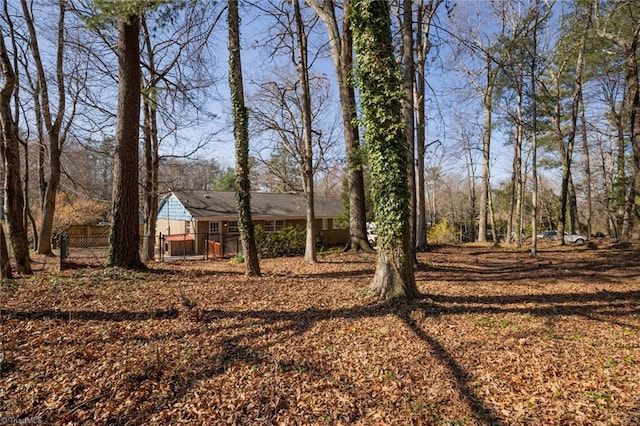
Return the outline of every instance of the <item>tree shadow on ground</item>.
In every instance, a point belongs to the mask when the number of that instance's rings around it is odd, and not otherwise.
[[[228,367],[237,363],[251,365],[272,362],[267,353],[270,348],[295,336],[302,336],[320,323],[337,319],[385,318],[389,316],[399,318],[446,369],[454,379],[457,391],[472,409],[474,419],[483,424],[499,424],[505,421],[473,388],[471,375],[438,338],[428,332],[414,318],[417,311],[425,318],[443,315],[492,314],[524,314],[543,318],[550,321],[566,316],[576,316],[591,319],[604,319],[637,330],[637,326],[624,322],[624,318],[640,314],[640,290],[465,296],[426,294],[411,302],[397,301],[385,302],[364,300],[359,305],[337,309],[312,308],[291,310],[263,309],[200,309],[196,304],[179,311],[173,308],[151,311],[56,311],[52,310],[32,311],[4,310],[2,314],[16,320],[41,320],[45,319],[107,322],[163,320],[188,322],[189,329],[149,337],[145,343],[156,343],[171,339],[193,339],[204,338],[212,333],[229,333],[218,342],[219,351],[196,358],[185,375],[178,375],[147,368],[142,369],[140,374],[131,376],[132,387],[146,381],[168,380],[172,391],[151,406],[141,409],[136,415],[142,422],[187,397],[190,391],[207,379],[224,374]],[[524,279],[557,277],[558,268],[582,265],[577,259],[546,261],[524,265],[516,259],[505,267],[504,260],[481,259],[478,263],[486,269],[478,271],[478,265],[449,264],[440,260],[419,268],[418,272],[428,274],[428,280],[446,276],[446,282],[470,282],[484,280],[517,282]],[[633,262],[630,256],[622,256],[621,263],[631,270],[621,275],[609,273],[619,265],[607,254],[597,266],[582,267],[583,273],[597,273],[599,282],[606,280],[614,282],[621,277],[635,276],[637,261]],[[310,362],[301,367],[295,360],[282,360],[278,367],[283,369],[302,368],[324,375],[330,373],[323,368]],[[345,274],[326,273],[297,275],[303,280],[306,276],[316,278],[340,278]],[[348,273],[351,278],[370,275],[369,269],[361,269]],[[269,411],[288,408],[286,399]],[[354,411],[349,414],[349,421],[357,421],[359,414]],[[115,423],[128,421],[128,419],[114,419]],[[264,339],[265,335],[271,335],[272,339]]]
[[[516,283],[522,279],[529,282],[533,279],[542,281],[576,279],[582,282],[600,283],[614,283],[619,279],[640,278],[640,266],[637,253],[633,251],[613,250],[562,252],[562,257],[554,252],[540,253],[538,257],[531,257],[529,253],[504,250],[496,251],[484,250],[475,252],[472,256],[473,262],[468,262],[468,257],[458,260],[456,250],[444,251],[425,257],[425,262],[418,265],[417,272],[424,274],[425,279],[436,281],[440,280],[454,283],[481,282],[486,281]],[[585,261],[585,255],[590,259]]]
[[[235,333],[219,340],[219,352],[196,359],[190,366],[188,376],[172,376],[169,370],[163,373],[148,367],[130,377],[132,386],[148,380],[154,381],[165,380],[171,382],[172,393],[137,414],[144,420],[182,400],[200,382],[224,373],[229,366],[238,363],[252,365],[271,362],[266,354],[270,347],[306,333],[319,323],[339,319],[356,320],[360,319],[393,316],[399,318],[441,363],[455,380],[457,391],[473,410],[473,417],[483,424],[499,424],[505,420],[492,410],[475,391],[471,383],[472,377],[439,340],[413,319],[415,312],[420,312],[424,318],[444,315],[487,314],[509,313],[526,314],[551,320],[570,315],[593,318],[601,314],[620,318],[640,314],[640,291],[568,294],[529,294],[498,296],[461,296],[425,295],[412,302],[401,301],[381,302],[369,301],[358,306],[340,309],[264,310],[234,310],[216,309],[204,310],[194,307],[179,313],[173,309],[150,312],[120,311],[116,312],[90,311],[65,312],[51,311],[4,311],[5,315],[17,320],[68,319],[87,321],[139,321],[158,320],[187,321],[194,325],[193,330],[154,336],[149,342],[171,339],[202,339],[202,330],[198,331],[197,324],[204,324],[208,332]],[[315,369],[319,375],[329,374],[311,362],[305,369]],[[284,360],[279,368],[286,369],[294,360]],[[353,411],[348,419],[355,421],[358,414]],[[262,339],[267,334],[276,337],[269,340]],[[285,400],[277,409],[286,409]],[[235,326],[224,320],[233,320]]]

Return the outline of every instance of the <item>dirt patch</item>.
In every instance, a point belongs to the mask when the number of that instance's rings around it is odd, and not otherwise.
[[[636,250],[593,246],[572,247],[544,246],[535,259],[526,251],[471,245],[438,248],[421,255],[416,277],[422,297],[414,302],[380,302],[366,297],[365,290],[375,269],[375,256],[342,254],[323,257],[316,265],[307,265],[299,258],[261,260],[262,278],[245,278],[244,266],[221,261],[199,261],[152,264],[146,273],[101,268],[39,273],[34,277],[2,283],[2,341],[6,357],[0,382],[0,419],[26,419],[53,424],[333,424],[391,425],[438,424],[580,424],[632,425],[640,423],[640,264]]]

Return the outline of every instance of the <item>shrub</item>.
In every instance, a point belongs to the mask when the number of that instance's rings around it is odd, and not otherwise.
[[[436,244],[450,244],[457,243],[459,240],[458,234],[455,228],[449,224],[446,218],[443,218],[442,220],[431,227],[428,232],[428,242]]]
[[[305,250],[306,240],[306,231],[303,227],[288,226],[275,233],[267,233],[261,226],[257,226],[255,232],[257,246],[259,255],[264,258],[271,257],[282,257],[303,255]]]

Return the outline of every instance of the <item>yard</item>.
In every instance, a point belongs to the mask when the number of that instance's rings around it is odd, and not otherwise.
[[[0,378],[0,420],[55,424],[184,424],[473,425],[497,424],[512,425],[640,425],[640,257],[637,250],[604,245],[572,247],[545,246],[534,260],[528,252],[474,245],[438,248],[419,256],[421,265],[415,274],[422,297],[417,301],[384,303],[371,299],[364,292],[375,268],[374,255],[332,254],[315,265],[305,265],[300,258],[262,259],[263,278],[245,278],[243,265],[220,261],[154,263],[146,273],[100,268],[46,272],[51,259],[35,259],[43,271],[30,278],[2,283],[0,332],[7,362]]]

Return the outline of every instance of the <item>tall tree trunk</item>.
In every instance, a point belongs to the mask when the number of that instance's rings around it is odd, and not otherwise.
[[[472,224],[469,237],[471,241],[476,241],[476,233],[475,222],[477,211],[476,207],[477,203],[475,179],[475,168],[470,141],[466,134],[462,134],[462,146],[465,162],[465,169],[468,171],[466,176],[469,202],[469,214],[466,219],[467,223]]]
[[[613,183],[613,205],[614,213],[613,228],[615,237],[620,238],[624,235],[621,231],[623,227],[623,219],[625,215],[625,204],[626,196],[630,182],[627,176],[626,165],[626,142],[624,134],[625,129],[622,111],[616,111],[616,100],[612,97],[609,104],[610,108],[610,113],[614,120],[616,131],[617,150],[615,179]]]
[[[357,109],[354,89],[351,80],[351,76],[353,68],[353,47],[351,27],[349,19],[349,0],[344,0],[343,9],[342,34],[335,14],[335,1],[327,0],[320,3],[316,0],[308,0],[307,3],[313,8],[323,21],[329,36],[329,42],[337,78],[342,115],[343,130],[345,141],[347,168],[346,172],[348,185],[350,241],[345,249],[353,251],[372,251],[366,236],[366,213],[362,149],[360,145],[356,111]]]
[[[147,98],[152,95],[148,93],[143,102],[143,109],[144,113],[143,122],[144,158],[144,167],[145,175],[144,179],[143,214],[143,254],[144,260],[153,260],[155,257],[155,232],[157,219],[158,197],[158,140],[155,101]]]
[[[143,98],[143,129],[144,151],[144,174],[143,219],[143,259],[148,261],[155,259],[155,235],[158,205],[158,191],[159,147],[157,117],[157,87],[158,77],[155,62],[154,52],[149,31],[146,22],[146,17],[141,17],[141,26],[144,36],[144,41],[147,51],[149,78],[148,86]]]
[[[431,47],[430,34],[431,22],[438,8],[445,0],[429,0],[426,5],[423,0],[418,1],[416,36],[416,72],[415,95],[416,121],[416,250],[420,252],[427,250],[427,221],[425,175],[426,130],[426,61]]]
[[[391,32],[390,7],[386,1],[353,0],[351,12],[354,32],[354,44],[356,48],[357,73],[365,133],[365,140],[368,151],[371,174],[371,184],[379,246],[376,271],[369,288],[372,293],[383,298],[406,297],[410,299],[416,297],[418,293],[415,281],[413,265],[414,256],[409,233],[409,191],[407,185],[407,143],[403,128],[402,94],[397,92],[402,82],[395,61]]]
[[[29,149],[29,145],[27,141],[22,141],[23,153],[24,159],[23,196],[25,200],[29,200],[30,186],[29,187],[30,180],[30,172]],[[38,239],[37,226],[29,205],[28,201],[24,203],[23,218],[25,229],[29,229],[30,226],[34,241],[33,246],[34,249],[38,247]]]
[[[244,100],[244,92],[240,48],[239,18],[238,11],[238,0],[228,0],[228,23],[229,33],[228,37],[229,59],[229,83],[230,87],[234,121],[235,153],[235,183],[239,217],[239,228],[245,255],[246,271],[247,276],[261,276],[250,205],[251,187],[249,173],[249,149],[248,116]]]
[[[635,196],[638,190],[640,174],[640,92],[639,71],[637,51],[640,40],[640,22],[638,22],[635,27],[631,41],[626,47],[625,52],[625,79],[627,83],[628,90],[627,94],[630,111],[630,128],[632,141],[634,166],[633,171],[633,179],[631,183],[625,216],[625,225],[623,231],[625,238],[629,237],[633,228],[632,215],[636,213]]]
[[[608,147],[605,147],[602,138],[598,138],[598,169],[603,177],[604,184],[603,186],[608,194],[615,194],[616,191],[615,186],[616,172],[614,172],[615,168],[616,168],[614,159],[610,152]],[[607,218],[607,236],[618,237],[618,230],[617,217],[613,200],[615,199],[610,196],[606,196],[604,202],[604,206],[606,210]]]
[[[38,245],[38,240],[37,225],[34,218],[29,204],[30,184],[30,149],[29,141],[18,138],[23,150],[24,167],[23,168],[24,173],[22,178],[23,186],[23,196],[25,201],[24,205],[23,214],[24,227],[27,231],[30,226],[33,238],[33,248],[36,249]],[[13,97],[16,101],[13,106],[14,110],[13,123],[19,123],[22,107],[19,101],[20,97],[20,77],[17,73],[14,78],[16,79]],[[6,9],[7,3],[5,0],[4,5],[4,16],[8,29],[12,46],[14,52],[18,51],[15,28],[13,22]],[[37,100],[37,91],[34,91],[34,104],[37,123],[41,123],[41,118]],[[13,69],[17,70],[20,65],[19,55],[13,54]],[[0,197],[0,221],[4,220],[4,216],[3,193]],[[42,135],[41,128],[38,128],[38,135]],[[0,182],[4,181],[0,174]],[[27,80],[32,80],[28,75]]]
[[[561,237],[566,229],[567,206],[569,197],[568,193],[571,165],[571,161],[573,153],[573,139],[569,138],[567,145],[565,147],[564,137],[564,133],[561,128],[561,108],[560,89],[559,76],[555,82],[557,92],[555,117],[553,119],[555,127],[555,132],[557,136],[559,149],[561,156],[562,164],[560,204],[560,222],[558,230]],[[565,244],[564,239],[560,237],[561,245]]]
[[[140,19],[138,15],[129,15],[118,22],[118,62],[119,66],[118,79],[118,102],[116,120],[116,142],[114,163],[111,232],[109,239],[108,265],[133,269],[141,269],[145,267],[140,259],[139,248],[139,193],[138,189],[139,167],[138,147],[141,95],[141,78],[139,45]]]
[[[59,12],[57,26],[56,55],[57,110],[55,119],[51,110],[51,102],[47,80],[39,46],[33,18],[26,0],[21,0],[24,18],[29,31],[31,52],[36,66],[37,75],[38,101],[48,141],[47,150],[47,173],[45,178],[46,182],[42,202],[41,221],[39,231],[37,252],[41,254],[50,255],[52,251],[52,233],[56,204],[56,199],[60,182],[61,172],[61,153],[63,148],[65,135],[61,134],[62,122],[64,117],[66,104],[66,90],[64,80],[64,48],[65,44],[64,35],[66,6],[64,1],[60,0],[58,4]]]
[[[532,205],[531,218],[532,238],[531,253],[532,257],[537,257],[537,240],[538,208],[538,183],[537,152],[538,148],[537,143],[537,80],[536,76],[537,70],[537,35],[539,18],[538,11],[538,5],[536,2],[536,17],[533,35],[533,51],[531,55],[530,77],[531,95],[531,130],[532,152]]]
[[[402,49],[403,74],[402,83],[405,98],[403,104],[403,114],[405,125],[405,135],[407,142],[407,168],[409,195],[409,221],[410,241],[411,247],[416,247],[416,193],[415,148],[414,103],[414,89],[415,69],[413,53],[414,52],[413,33],[413,12],[412,10],[413,0],[403,0]]]
[[[580,93],[580,110],[581,134],[583,149],[584,165],[585,181],[586,201],[587,208],[586,206],[587,237],[592,237],[592,217],[593,213],[592,200],[592,183],[591,176],[590,153],[590,149],[587,134],[587,122],[585,114],[584,99],[582,92]]]
[[[570,121],[570,127],[568,131],[566,149],[565,151],[562,135],[560,141],[562,147],[561,151],[564,157],[563,164],[561,203],[561,226],[560,233],[562,236],[566,228],[566,221],[567,205],[569,206],[570,220],[570,229],[572,233],[576,231],[577,211],[577,204],[575,192],[571,176],[571,166],[577,128],[577,123],[579,112],[580,101],[582,94],[583,75],[584,65],[584,54],[586,42],[586,32],[590,26],[591,11],[589,11],[589,15],[584,28],[576,60],[575,75],[572,97]],[[556,133],[561,136],[563,133],[560,127],[561,108],[560,99],[560,76],[556,76],[555,84],[557,93],[556,118]],[[564,238],[561,238],[562,244],[564,244]]]
[[[418,73],[416,81],[416,252],[422,252],[426,251],[428,247],[427,236],[427,213],[426,198],[425,175],[426,133],[425,99],[426,93],[424,80],[425,76],[424,69],[420,70],[425,65],[418,65]]]
[[[9,257],[8,248],[6,241],[4,230],[2,223],[0,223],[0,280],[10,279],[13,278]]]
[[[31,274],[32,270],[29,255],[28,239],[23,219],[24,201],[21,181],[20,154],[18,135],[18,131],[11,112],[11,101],[17,79],[9,59],[8,53],[4,41],[4,33],[0,30],[0,66],[3,82],[0,88],[0,156],[4,169],[4,212],[8,227],[9,238],[13,250],[17,272],[21,274]]]
[[[512,168],[510,181],[511,183],[509,190],[509,197],[508,214],[507,229],[508,241],[511,242],[512,241],[511,236],[515,231],[514,221],[515,203],[515,198],[516,194],[515,187],[514,183],[516,179],[516,175],[515,171],[516,167],[515,162],[515,152],[514,157],[512,164]]]
[[[488,210],[489,216],[492,232],[493,245],[495,246],[499,245],[499,239],[497,233],[497,229],[495,219],[493,197],[491,186],[489,186],[488,191]]]
[[[492,111],[494,80],[495,72],[492,66],[492,61],[488,53],[486,56],[486,67],[487,78],[486,85],[483,96],[484,119],[483,130],[483,147],[482,151],[483,155],[481,188],[479,211],[479,219],[478,242],[487,242],[487,229],[490,175],[490,151],[492,127]]]
[[[302,111],[303,135],[303,162],[302,166],[303,174],[303,185],[305,190],[306,206],[306,240],[304,261],[308,263],[312,263],[316,262],[316,240],[314,204],[313,154],[311,99],[309,81],[309,71],[307,57],[307,37],[301,15],[299,1],[293,0],[298,46],[299,63],[297,65],[302,91]]]
[[[522,92],[523,82],[523,76],[521,72],[518,73],[516,112],[516,134],[514,146],[514,175],[515,179],[513,183],[515,187],[514,196],[515,194],[515,208],[514,212],[515,220],[515,243],[517,248],[520,248],[522,244],[522,205],[524,189],[522,174],[522,150],[524,131],[524,122],[522,114],[522,108],[523,96]],[[511,234],[507,234],[507,238],[511,241]]]

